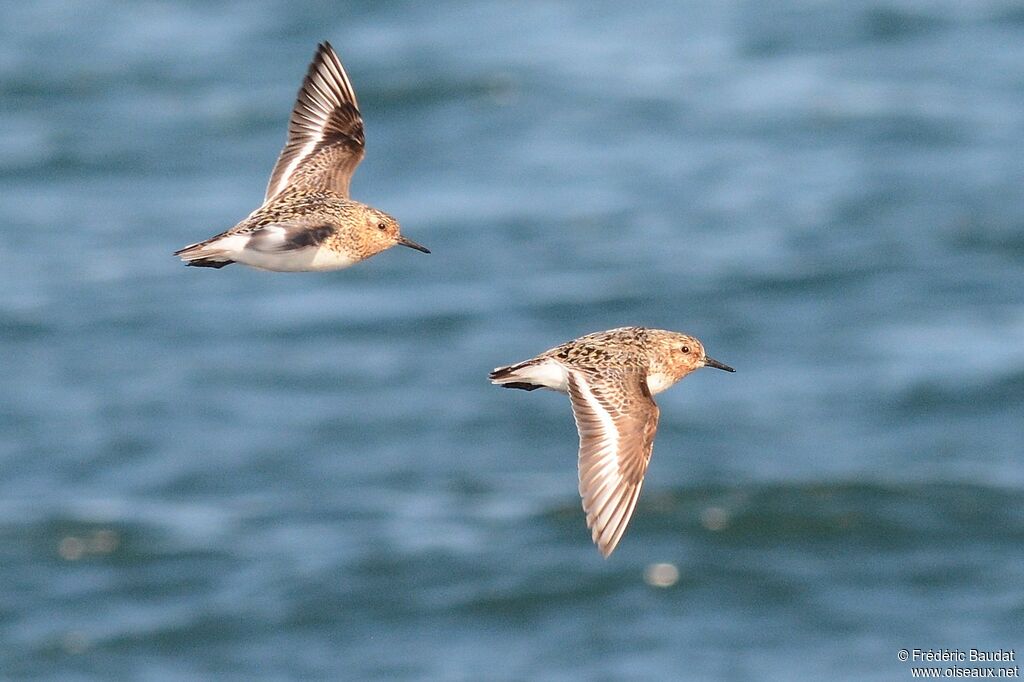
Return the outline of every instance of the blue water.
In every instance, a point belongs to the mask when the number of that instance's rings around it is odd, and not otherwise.
[[[5,4],[0,12],[0,364],[0,677],[8,679],[909,680],[899,648],[1014,648],[1024,654],[1024,13],[1016,2],[730,2],[457,4],[58,2]],[[184,269],[171,252],[231,226],[260,202],[307,59],[320,39],[333,42],[352,76],[366,120],[367,157],[353,181],[353,195],[393,214],[433,255],[396,248],[350,270],[312,275]],[[497,390],[486,372],[585,333],[630,323],[692,332],[738,373],[699,372],[659,397],[662,417],[651,468],[631,529],[607,562],[590,543],[575,487],[576,432],[565,396]],[[674,565],[679,579],[666,588],[644,580],[658,563]]]

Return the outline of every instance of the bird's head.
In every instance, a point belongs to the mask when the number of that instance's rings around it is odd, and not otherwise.
[[[431,253],[427,248],[405,237],[401,233],[399,222],[392,216],[376,209],[366,207],[364,218],[367,241],[373,253],[378,253],[395,245],[402,245],[426,253]]]
[[[652,364],[652,369],[670,377],[673,382],[678,381],[691,372],[702,367],[711,367],[731,372],[736,371],[731,367],[715,360],[706,354],[703,344],[695,337],[677,332],[657,331],[658,341],[654,346],[658,349],[657,357]]]

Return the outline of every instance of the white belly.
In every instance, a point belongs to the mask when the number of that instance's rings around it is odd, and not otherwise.
[[[333,250],[317,246],[295,249],[285,249],[278,251],[252,249],[247,247],[248,235],[232,235],[210,246],[224,251],[224,255],[237,262],[259,269],[283,272],[336,270],[346,268],[357,262],[348,256]]]

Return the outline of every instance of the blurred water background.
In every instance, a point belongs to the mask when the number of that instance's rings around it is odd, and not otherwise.
[[[0,676],[7,679],[891,680],[911,677],[898,648],[1024,648],[1024,9],[1015,1],[530,3],[43,2],[3,4],[0,26],[0,244]],[[353,183],[353,196],[393,213],[432,256],[395,248],[351,270],[317,275],[185,269],[170,252],[233,225],[260,202],[300,79],[318,40],[333,42],[354,81],[366,121],[368,154]],[[690,331],[738,373],[699,372],[659,398],[663,416],[647,483],[629,533],[608,562],[591,545],[576,491],[574,423],[565,396],[497,390],[486,372],[584,333],[628,323]]]

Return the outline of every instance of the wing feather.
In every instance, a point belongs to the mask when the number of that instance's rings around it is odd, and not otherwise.
[[[580,438],[579,461],[579,490],[593,540],[605,557],[609,556],[620,540],[634,511],[652,451],[659,415],[658,408],[646,387],[646,381],[638,373],[617,373],[599,376],[577,370],[569,371],[568,389]]]
[[[326,42],[319,45],[298,93],[289,123],[288,138],[271,175],[264,201],[268,201],[289,185],[298,185],[334,191],[344,197],[348,197],[351,177],[364,155],[364,136],[363,123],[355,93],[346,72],[330,44]]]

